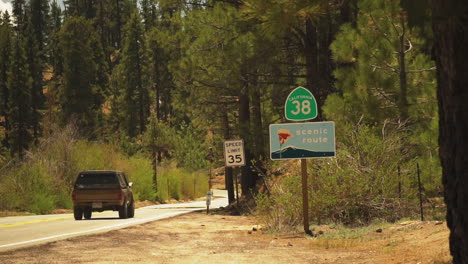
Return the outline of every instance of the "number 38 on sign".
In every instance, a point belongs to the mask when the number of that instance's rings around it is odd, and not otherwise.
[[[316,118],[317,116],[317,104],[315,98],[310,91],[302,87],[298,87],[292,91],[289,95],[285,103],[285,116],[287,120],[296,121],[304,121]]]
[[[230,167],[245,166],[245,162],[244,143],[242,139],[240,140],[229,140],[224,142],[224,152],[225,156],[226,166]]]

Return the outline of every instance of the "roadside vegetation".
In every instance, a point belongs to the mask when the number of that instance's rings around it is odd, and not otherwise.
[[[337,157],[333,159],[321,159],[309,160],[308,165],[309,198],[310,218],[312,223],[325,224],[342,224],[352,226],[364,226],[376,221],[383,221],[394,222],[404,218],[420,219],[420,206],[417,164],[425,164],[419,171],[422,184],[421,193],[425,220],[445,220],[445,207],[440,196],[441,190],[440,175],[440,166],[436,157],[425,161],[417,157],[406,159],[400,154],[404,141],[400,138],[399,133],[387,131],[385,136],[376,134],[371,127],[364,125],[349,125],[337,123],[337,138],[341,139],[337,146]],[[281,232],[295,232],[302,224],[302,191],[300,162],[294,162],[265,178],[266,191],[258,194],[256,198],[258,215],[265,226],[272,231]]]
[[[313,121],[334,121],[336,125],[336,158],[309,161],[309,204],[312,223],[340,223],[348,225],[365,225],[377,220],[393,222],[406,217],[418,217],[420,196],[429,218],[442,219],[439,204],[442,189],[441,168],[438,156],[438,113],[435,64],[431,57],[432,37],[430,19],[416,27],[410,27],[407,13],[397,0],[319,0],[170,1],[164,0],[64,1],[65,9],[54,0],[14,1],[13,14],[0,13],[0,210],[24,210],[41,213],[58,207],[69,208],[71,183],[80,170],[115,169],[125,171],[134,183],[137,199],[158,201],[200,197],[208,190],[208,170],[223,167],[223,140],[244,139],[246,163],[240,170],[224,169],[230,203],[234,202],[233,171],[239,174],[242,194],[249,205],[256,202],[258,213],[268,228],[277,232],[301,226],[302,213],[300,172],[297,164],[269,160],[269,124],[286,123],[283,102],[294,87],[303,86],[314,94],[318,107],[318,117]],[[419,187],[417,166],[421,182],[421,192]]]
[[[208,187],[208,172],[203,170],[193,171],[179,168],[174,164],[161,164],[157,192],[153,185],[153,171],[151,161],[145,153],[136,153],[131,156],[124,154],[114,145],[107,143],[88,141],[80,138],[76,133],[76,127],[70,125],[62,129],[56,129],[47,137],[42,138],[38,146],[27,153],[24,159],[20,161],[13,161],[1,167],[0,200],[0,211],[11,211],[28,212],[41,214],[50,212],[58,208],[71,209],[72,205],[71,196],[72,185],[79,172],[83,170],[121,170],[128,174],[130,181],[134,182],[134,191],[136,200],[164,201],[172,199],[191,199],[203,196]]]

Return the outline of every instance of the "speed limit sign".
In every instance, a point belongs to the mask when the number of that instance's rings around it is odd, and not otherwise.
[[[245,166],[245,162],[244,143],[242,139],[238,140],[228,140],[224,142],[224,150],[226,166],[230,167]]]

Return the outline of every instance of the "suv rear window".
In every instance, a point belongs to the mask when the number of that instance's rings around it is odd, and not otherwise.
[[[120,185],[116,174],[114,173],[97,173],[95,174],[80,174],[77,179],[75,183],[75,187],[81,188],[98,187],[114,187]]]

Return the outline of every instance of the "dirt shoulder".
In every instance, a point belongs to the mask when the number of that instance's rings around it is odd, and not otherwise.
[[[0,252],[0,263],[315,263],[319,264],[332,263],[449,263],[448,232],[445,223],[429,222],[410,222],[386,227],[380,232],[373,232],[354,239],[343,239],[307,238],[301,234],[293,235],[282,235],[268,234],[260,230],[256,218],[248,216],[208,215],[201,213],[192,213],[181,216],[100,234],[79,237],[14,251]]]

